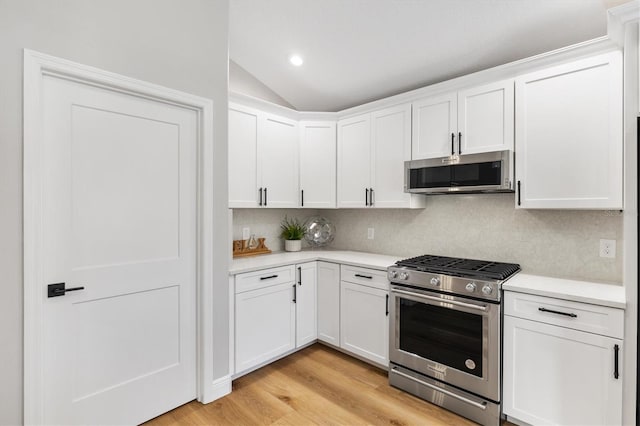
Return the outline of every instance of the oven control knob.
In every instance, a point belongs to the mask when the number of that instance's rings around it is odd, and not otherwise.
[[[401,272],[400,275],[400,279],[405,280],[407,280],[409,278],[409,274],[405,272]]]
[[[397,278],[398,274],[397,271],[393,270],[389,271],[389,277],[393,279]]]
[[[490,295],[493,291],[493,288],[491,286],[487,285],[486,285],[482,287],[482,293],[486,295]]]
[[[465,288],[468,292],[475,292],[476,288],[476,284],[472,282],[471,282],[467,284]]]
[[[439,278],[435,277],[432,277],[430,281],[430,284],[434,286],[439,286],[440,282]]]

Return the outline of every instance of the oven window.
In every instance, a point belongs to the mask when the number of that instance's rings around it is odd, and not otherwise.
[[[440,166],[438,167],[427,167],[410,170],[410,188],[414,189],[427,188],[449,187],[451,184],[451,166]]]
[[[402,350],[476,376],[482,377],[483,345],[483,316],[435,306],[400,298],[399,327],[399,346]]]
[[[488,162],[469,164],[461,164],[452,166],[452,172],[451,181],[452,186],[476,186],[497,185],[501,185],[501,161],[496,161],[492,162]]]

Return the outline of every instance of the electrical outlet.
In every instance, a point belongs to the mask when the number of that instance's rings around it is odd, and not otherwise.
[[[246,227],[244,228],[242,228],[242,239],[244,240],[248,240],[250,237],[250,228]]]
[[[616,240],[600,239],[600,257],[607,258],[616,258]]]
[[[371,240],[375,239],[374,238],[374,228],[368,228],[367,233],[367,238]]]

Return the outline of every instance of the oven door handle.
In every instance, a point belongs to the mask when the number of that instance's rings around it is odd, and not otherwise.
[[[486,404],[476,402],[460,395],[458,395],[445,389],[440,388],[424,381],[402,372],[398,370],[395,367],[391,369],[392,374],[393,373],[418,383],[427,387],[433,390],[459,400],[482,410],[486,410],[487,407]]]
[[[391,292],[399,294],[409,296],[436,302],[449,304],[457,306],[481,311],[486,312],[488,308],[486,305],[477,305],[463,302],[444,299],[413,292],[401,290],[392,287]]]

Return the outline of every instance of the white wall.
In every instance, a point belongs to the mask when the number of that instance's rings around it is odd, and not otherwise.
[[[22,420],[22,119],[22,49],[27,48],[209,98],[214,100],[214,119],[216,199],[214,226],[223,231],[215,246],[214,270],[216,275],[214,284],[215,340],[214,373],[216,378],[227,374],[228,365],[227,262],[228,258],[227,229],[227,156],[228,0],[39,0],[0,0],[0,129],[0,254],[1,288],[0,312],[0,424],[20,424]]]
[[[275,92],[233,61],[229,60],[229,90],[233,92],[250,95],[257,98],[289,108],[294,108],[292,105]]]

